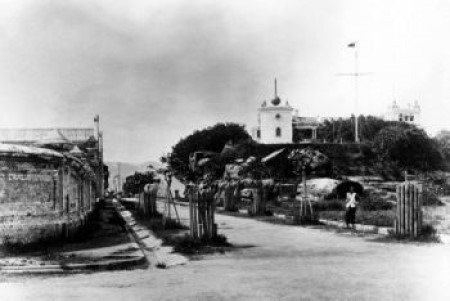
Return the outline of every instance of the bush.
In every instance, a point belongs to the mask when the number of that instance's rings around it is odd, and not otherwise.
[[[313,203],[313,210],[316,211],[341,211],[345,209],[345,205],[343,201],[335,200],[328,200],[324,201],[321,201]]]
[[[391,227],[394,225],[394,221],[396,217],[395,212],[392,210],[365,211],[360,210],[358,215],[358,211],[357,210],[356,219],[356,223],[367,225],[372,225],[382,227]]]
[[[394,204],[391,202],[386,201],[382,200],[375,200],[368,198],[370,199],[365,199],[361,200],[359,204],[359,208],[364,211],[374,211],[387,210],[391,210],[394,208]]]
[[[427,191],[429,192],[424,192],[423,199],[423,206],[443,206],[445,205],[434,193]]]
[[[227,240],[226,236],[220,234],[215,237],[210,241],[206,240],[194,240],[188,233],[183,236],[168,237],[164,238],[165,243],[173,246],[175,252],[191,255],[198,254],[209,254],[218,252],[223,253],[225,249],[233,246]]]

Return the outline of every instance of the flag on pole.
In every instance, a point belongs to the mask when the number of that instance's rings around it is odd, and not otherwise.
[[[350,43],[349,42],[348,47],[353,48],[357,47],[356,46],[356,42],[351,42],[353,43]]]

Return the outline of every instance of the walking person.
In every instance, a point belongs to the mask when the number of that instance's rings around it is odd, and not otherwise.
[[[358,203],[356,199],[358,193],[354,192],[354,187],[350,185],[350,189],[346,196],[346,225],[347,229],[351,223],[353,229],[355,229],[355,221],[357,205]]]

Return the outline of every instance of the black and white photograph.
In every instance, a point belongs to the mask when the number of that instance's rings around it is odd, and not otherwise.
[[[210,301],[269,300],[450,301],[450,0],[0,0],[0,301],[156,300]]]

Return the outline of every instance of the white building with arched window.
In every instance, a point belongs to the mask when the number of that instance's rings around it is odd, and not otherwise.
[[[292,143],[293,136],[292,125],[293,108],[287,103],[283,106],[279,97],[275,97],[268,106],[265,101],[258,110],[258,127],[254,131],[253,135],[255,140],[262,143],[273,144]]]
[[[271,100],[269,104],[265,101],[262,104],[260,108],[258,108],[258,125],[252,129],[252,138],[259,143],[268,144],[280,144],[293,143],[293,128],[303,132],[308,139],[304,139],[304,141],[311,141],[317,139],[317,128],[320,123],[316,117],[301,117],[298,115],[298,111],[291,107],[287,101],[283,104],[277,95],[276,82],[275,80],[275,98]],[[294,141],[297,143],[302,141]]]

